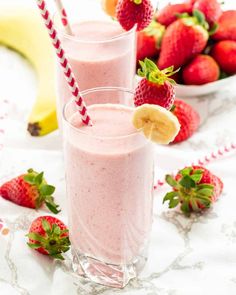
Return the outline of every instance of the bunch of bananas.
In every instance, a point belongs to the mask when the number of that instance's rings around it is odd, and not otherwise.
[[[0,9],[0,44],[7,46],[17,51],[21,54],[32,64],[36,71],[38,78],[38,88],[36,100],[28,121],[28,130],[32,136],[41,136],[49,133],[58,128],[56,113],[56,97],[54,87],[55,83],[54,62],[54,54],[53,49],[43,23],[39,14],[36,9],[23,7],[13,7],[15,8]]]

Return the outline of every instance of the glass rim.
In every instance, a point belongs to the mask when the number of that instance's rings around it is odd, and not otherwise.
[[[57,23],[59,20],[57,22],[56,17],[57,15],[58,17],[58,13],[54,13],[53,17],[55,26],[59,33],[60,34],[65,38],[68,40],[75,42],[82,43],[87,43],[96,44],[107,43],[115,41],[123,38],[132,34],[136,32],[136,29],[137,25],[136,25],[131,29],[129,31],[125,31],[119,34],[104,40],[84,40],[79,38],[79,36],[74,36],[67,33],[61,28],[60,27]],[[97,19],[97,21],[101,21],[105,22],[110,23],[114,22],[116,20],[105,20]],[[81,23],[89,21],[90,20],[86,20],[78,22],[78,24]],[[59,18],[60,20],[60,15]]]
[[[73,130],[79,134],[84,134],[82,135],[90,136],[96,139],[102,139],[109,140],[129,138],[135,136],[141,132],[139,130],[135,130],[134,132],[127,134],[129,135],[111,136],[97,136],[93,134],[91,134],[85,131],[83,131],[71,124],[66,116],[66,111],[67,107],[73,103],[75,104],[75,102],[74,98],[71,98],[68,102],[64,104],[62,114],[62,118],[66,125],[73,129]],[[90,93],[102,91],[118,91],[128,93],[133,95],[134,91],[130,89],[126,88],[118,87],[94,87],[96,88],[92,88],[82,91],[81,94],[82,97]],[[134,110],[134,108],[133,107],[125,106],[129,109]],[[113,104],[116,105],[120,105],[118,104]],[[101,104],[97,104],[95,105],[99,105]],[[103,103],[106,104],[108,103]]]

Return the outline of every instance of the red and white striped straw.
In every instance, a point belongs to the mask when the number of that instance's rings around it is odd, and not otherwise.
[[[73,35],[73,34],[70,23],[69,23],[66,11],[63,5],[61,0],[55,0],[55,1],[57,8],[58,11],[61,18],[61,21],[64,27],[67,34],[72,35]]]
[[[47,8],[46,4],[44,0],[36,0],[37,2],[38,7],[43,18],[50,37],[52,41],[52,43],[56,50],[56,54],[57,56],[61,66],[64,72],[64,75],[67,82],[70,90],[75,99],[75,102],[81,115],[82,122],[87,125],[92,125],[92,122],[87,110],[87,108],[82,97],[81,98],[79,87],[75,79],[72,69],[66,56],[65,52],[62,47],[60,39],[58,38],[58,34],[55,28],[49,12]]]
[[[191,163],[194,165],[200,165],[202,166],[207,164],[215,160],[224,156],[228,153],[233,151],[236,150],[236,142],[230,142],[232,143],[222,146],[216,150],[211,152],[212,153],[208,154],[201,158],[196,161],[197,162]]]
[[[236,151],[236,142],[232,142],[231,144],[225,145],[210,153],[204,156],[189,164],[188,164],[184,166],[197,165],[202,166],[206,165],[215,160],[224,156],[228,153],[233,152],[231,151]],[[157,180],[157,184],[154,187],[154,189],[157,189],[159,187],[164,185],[165,183],[165,177],[164,177],[161,179]],[[174,175],[177,174],[178,171],[183,168],[183,167],[179,169],[177,169],[170,174]]]

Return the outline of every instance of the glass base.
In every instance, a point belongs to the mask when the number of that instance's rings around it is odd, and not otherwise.
[[[122,264],[118,265],[110,264],[100,261],[96,259],[77,252],[73,250],[73,266],[74,270],[78,275],[83,276],[87,278],[96,283],[107,286],[117,288],[123,288],[127,285],[129,281],[137,276],[146,264],[147,258],[145,255],[141,255],[135,259],[132,263],[128,264]]]

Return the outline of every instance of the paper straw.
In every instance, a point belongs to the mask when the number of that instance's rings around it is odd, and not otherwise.
[[[228,145],[225,145],[210,153],[204,156],[189,164],[185,165],[186,166],[196,165],[203,166],[226,155],[228,153],[234,151],[236,151],[236,142],[233,142]],[[162,178],[157,180],[157,185],[154,186],[154,189],[156,189],[160,186],[163,186],[165,183],[165,177]],[[178,169],[177,169],[170,174],[175,175],[176,175],[178,171],[182,169],[182,168]]]
[[[61,0],[55,0],[55,1],[57,8],[58,11],[61,18],[61,20],[67,34],[72,35],[73,35],[73,33],[69,22],[68,19],[66,11],[63,5]]]
[[[89,115],[88,116],[87,108],[82,97],[81,98],[79,87],[75,79],[72,69],[66,56],[65,52],[62,47],[60,39],[58,38],[58,34],[55,28],[49,12],[46,6],[46,4],[44,0],[36,0],[37,2],[38,7],[43,18],[50,37],[52,41],[52,43],[56,50],[56,54],[57,56],[64,73],[65,78],[68,84],[70,90],[75,99],[75,102],[78,108],[83,123],[87,125],[92,125],[92,122]]]

